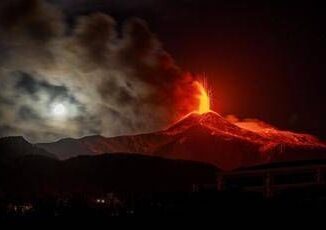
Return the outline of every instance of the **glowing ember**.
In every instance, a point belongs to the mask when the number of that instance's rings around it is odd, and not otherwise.
[[[199,114],[203,114],[209,112],[210,110],[210,100],[209,95],[203,84],[198,81],[195,82],[197,88],[198,88],[199,93],[198,97],[199,101],[199,105],[198,110],[197,110]]]

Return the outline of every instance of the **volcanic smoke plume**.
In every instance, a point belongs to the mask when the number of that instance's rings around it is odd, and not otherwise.
[[[111,16],[99,12],[74,18],[73,23],[68,23],[63,12],[43,0],[3,0],[0,5],[0,47],[2,55],[0,61],[0,136],[22,135],[32,142],[49,141],[65,137],[78,137],[93,134],[99,134],[107,136],[153,131],[161,128],[183,115],[195,110],[198,105],[198,88],[191,74],[186,74],[175,65],[173,60],[149,29],[145,22],[137,18],[128,19],[120,28]]]

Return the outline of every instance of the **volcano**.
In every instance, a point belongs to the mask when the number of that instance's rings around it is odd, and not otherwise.
[[[37,144],[37,146],[44,149],[62,159],[78,155],[97,155],[105,153],[138,153],[151,156],[159,156],[164,158],[190,160],[213,164],[221,169],[228,170],[262,164],[277,162],[318,159],[322,159],[326,158],[326,145],[310,135],[304,134],[299,134],[287,131],[282,131],[272,128],[261,129],[253,131],[239,126],[230,122],[215,112],[210,111],[202,114],[194,112],[189,114],[166,129],[157,132],[145,134],[107,138],[100,136],[90,136],[79,139],[64,139],[54,143]]]

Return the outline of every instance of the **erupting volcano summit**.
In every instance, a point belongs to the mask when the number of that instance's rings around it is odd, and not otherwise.
[[[100,136],[95,136],[85,137],[79,140],[73,139],[66,139],[55,143],[43,144],[39,144],[39,147],[57,155],[62,159],[77,155],[78,153],[94,155],[106,153],[138,153],[153,156],[159,156],[167,158],[190,160],[204,162],[213,164],[222,169],[227,170],[274,162],[306,160],[326,158],[326,145],[311,135],[303,134],[299,134],[287,131],[282,131],[270,126],[262,126],[259,122],[254,125],[243,122],[231,122],[217,113],[210,110],[210,102],[208,94],[205,89],[200,83],[196,83],[200,92],[199,99],[199,110],[189,114],[166,129],[158,132],[146,134],[108,138]]]

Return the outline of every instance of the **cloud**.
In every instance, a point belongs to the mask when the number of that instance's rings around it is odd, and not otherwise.
[[[40,0],[6,0],[1,3],[0,10],[1,14],[0,27],[1,34],[0,41],[1,56],[0,61],[0,79],[1,83],[0,100],[0,136],[11,135],[22,135],[31,141],[37,142],[50,141],[65,137],[77,137],[94,134],[99,134],[107,136],[147,132],[159,129],[165,126],[182,115],[195,109],[196,100],[192,74],[186,74],[174,63],[173,59],[163,48],[157,37],[150,31],[145,21],[137,18],[128,19],[120,29],[111,16],[101,13],[95,13],[78,17],[73,25],[66,23],[65,17],[61,11],[48,3]],[[62,103],[68,110],[67,116],[59,122],[50,111],[55,103]]]
[[[115,23],[114,19],[107,15],[99,13],[97,13],[87,16],[83,16],[79,18],[76,27],[73,32],[74,34],[71,45],[75,51],[80,53],[81,57],[85,58],[93,64],[103,65],[107,64],[112,53],[111,51],[114,47],[114,40],[116,37],[115,27]]]

